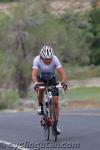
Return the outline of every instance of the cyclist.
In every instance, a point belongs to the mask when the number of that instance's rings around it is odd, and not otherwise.
[[[32,79],[34,84],[34,88],[37,92],[38,91],[37,97],[39,105],[38,108],[38,114],[41,115],[42,115],[42,108],[43,104],[42,103],[43,99],[43,95],[44,91],[43,89],[38,89],[39,85],[41,82],[49,85],[53,85],[52,86],[56,84],[55,70],[57,70],[58,73],[60,77],[61,83],[61,84],[65,91],[67,88],[66,77],[65,72],[58,58],[54,54],[53,50],[50,46],[46,45],[41,49],[41,50],[39,55],[35,57],[33,61],[32,74]],[[57,120],[58,120],[59,114],[59,107],[58,103],[59,95],[58,87],[57,89],[56,87],[52,89],[53,97],[55,108]],[[60,131],[57,127],[57,131],[59,135],[60,133]]]

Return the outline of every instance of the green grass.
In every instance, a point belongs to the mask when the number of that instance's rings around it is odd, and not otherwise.
[[[27,96],[29,101],[36,101],[37,99],[35,90],[34,92],[31,90],[28,91],[28,96]]]
[[[0,110],[7,109],[11,109],[16,108],[17,105],[19,101],[19,97],[17,91],[7,90],[3,90],[5,91],[1,91],[0,94]]]
[[[66,101],[68,100],[69,101],[88,101],[86,100],[93,101],[100,101],[100,87],[83,87],[81,88],[82,87],[78,88],[68,89],[66,93],[65,94],[61,93],[60,94],[60,101],[64,101],[62,100]],[[36,97],[35,93],[34,93],[31,91],[29,91],[28,95],[28,99],[32,101],[36,101]]]
[[[0,14],[0,28],[1,28],[8,24],[9,18],[9,17],[2,12]],[[1,32],[1,31],[0,30],[0,32]]]
[[[16,0],[0,0],[0,2],[14,2],[18,0]]]
[[[80,88],[69,89],[66,94],[61,94],[60,92],[60,105],[63,104],[63,106],[66,102],[71,101],[93,101],[100,102],[100,87],[91,87],[87,88],[84,87]],[[19,92],[10,90],[7,90],[0,92],[0,110],[7,109],[15,109],[19,107],[20,105],[20,99],[18,95],[18,93]],[[36,93],[34,93],[30,90],[29,89],[27,100],[28,100],[33,103],[36,104],[37,102]]]
[[[89,101],[87,100],[92,101],[100,101],[100,87],[86,87],[88,88],[85,87],[81,88],[69,89],[67,92],[66,97],[63,98],[66,99],[74,101]]]

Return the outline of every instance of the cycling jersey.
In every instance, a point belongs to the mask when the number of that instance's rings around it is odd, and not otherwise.
[[[53,55],[52,61],[51,64],[48,65],[44,63],[40,56],[41,55],[39,55],[35,57],[33,61],[33,67],[31,68],[36,68],[40,71],[38,71],[38,76],[43,79],[50,79],[54,76],[55,72],[55,70],[61,67],[61,64],[58,58],[56,57],[58,56]]]

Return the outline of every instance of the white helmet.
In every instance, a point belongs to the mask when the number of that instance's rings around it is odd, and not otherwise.
[[[45,46],[47,45],[43,46],[43,47],[40,52],[40,56],[45,59],[46,57],[48,59],[53,57],[53,49],[49,46]]]

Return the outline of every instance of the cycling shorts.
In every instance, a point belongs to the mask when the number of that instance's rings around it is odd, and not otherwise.
[[[37,79],[38,77],[38,82],[42,82],[47,85],[49,86],[53,86],[57,84],[56,78],[54,77],[50,78],[52,79],[46,80],[44,79],[39,77],[38,75]],[[59,92],[58,88],[54,87],[51,89],[49,90],[51,91],[53,96],[59,96]]]

